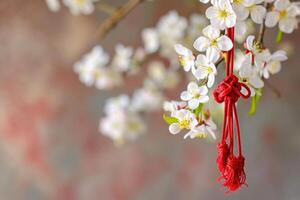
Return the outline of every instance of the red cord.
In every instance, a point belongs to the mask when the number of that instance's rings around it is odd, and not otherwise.
[[[224,103],[224,118],[222,130],[222,136],[221,141],[218,145],[217,149],[218,149],[217,165],[221,174],[220,180],[224,180],[223,186],[227,188],[229,192],[230,191],[234,191],[244,185],[246,180],[246,176],[244,170],[244,158],[242,152],[239,123],[237,112],[236,103],[240,97],[245,98],[249,98],[250,94],[250,90],[248,86],[243,83],[239,82],[237,77],[233,74],[234,62],[234,46],[230,51],[226,53],[226,76],[222,82],[217,86],[213,93],[216,102],[220,103]],[[234,156],[234,121],[236,126],[236,134],[238,150],[238,156]],[[226,31],[228,36],[234,44],[234,28],[228,28]],[[246,89],[247,94],[243,94],[241,91],[242,88]],[[226,143],[229,142],[229,145]]]

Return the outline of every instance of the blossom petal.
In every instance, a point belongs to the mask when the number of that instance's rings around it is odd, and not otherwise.
[[[250,12],[251,18],[254,22],[258,24],[262,24],[263,22],[263,20],[266,14],[266,8],[260,5],[256,5],[258,6],[254,6],[251,10],[251,14]]]
[[[279,28],[282,32],[287,33],[292,33],[295,28],[296,26],[297,28],[297,22],[296,18],[283,18],[285,19],[281,19],[279,22]]]
[[[194,48],[200,52],[206,51],[210,44],[210,42],[208,38],[201,36],[199,38],[195,40],[194,45],[193,43]]]
[[[212,73],[211,72],[208,76],[207,85],[208,88],[211,88],[213,85],[215,81],[215,75]]]
[[[204,96],[200,96],[198,99],[199,102],[201,103],[205,103],[209,101],[209,97],[206,95]]]
[[[196,109],[198,107],[199,103],[200,103],[198,99],[192,99],[188,101],[188,107],[192,109]]]
[[[256,76],[251,76],[249,79],[249,83],[254,87],[258,89],[264,87],[264,83],[261,79],[260,77]]]
[[[198,90],[200,95],[206,95],[208,92],[208,88],[206,86],[202,86],[198,88],[200,89]]]
[[[232,50],[233,44],[230,38],[224,35],[222,36],[219,38],[218,37],[217,44],[218,48],[223,51],[229,51],[231,48]]]
[[[220,50],[218,48],[210,47],[209,47],[206,52],[206,55],[210,62],[214,63],[219,59],[220,55]]]
[[[190,100],[192,97],[192,95],[187,91],[183,91],[180,96],[181,100],[186,101]]]
[[[199,88],[197,84],[198,83],[192,82],[190,82],[187,87],[188,92],[194,92],[198,91],[198,87]]]
[[[216,28],[211,25],[208,26],[203,29],[203,35],[205,36],[211,40],[217,39],[220,35],[220,30]]]
[[[169,128],[169,132],[172,134],[177,134],[181,131],[180,127],[178,123],[174,123],[170,125]]]
[[[268,12],[266,16],[265,25],[270,28],[270,27],[274,27],[278,22],[279,20],[279,13],[275,11],[270,11],[272,12]]]

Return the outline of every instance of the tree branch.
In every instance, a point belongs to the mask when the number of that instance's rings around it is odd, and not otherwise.
[[[146,0],[128,0],[128,2],[114,12],[111,16],[111,17],[106,20],[101,24],[97,30],[97,34],[101,41],[106,35],[112,29],[123,19],[136,7],[141,3],[145,1]]]

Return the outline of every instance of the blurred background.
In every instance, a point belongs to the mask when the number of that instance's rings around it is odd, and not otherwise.
[[[281,98],[276,97],[267,87],[255,118],[247,116],[248,103],[243,103],[239,111],[246,162],[247,182],[249,186],[231,194],[226,194],[217,181],[218,175],[215,163],[216,152],[215,145],[203,140],[183,140],[181,136],[171,136],[161,118],[162,113],[155,113],[147,117],[149,129],[147,134],[143,136],[136,142],[127,144],[119,149],[111,141],[98,132],[99,120],[103,114],[102,110],[104,101],[110,96],[119,94],[121,90],[106,92],[84,86],[73,71],[73,63],[97,43],[103,45],[108,52],[112,52],[116,43],[121,42],[126,45],[137,46],[141,45],[140,31],[146,27],[153,27],[161,16],[174,9],[184,16],[201,11],[201,4],[192,1],[174,0],[158,0],[142,4],[131,13],[102,41],[98,40],[95,33],[97,28],[105,18],[105,14],[95,14],[87,16],[72,16],[66,8],[55,14],[48,10],[45,1],[37,0],[1,0],[0,5],[0,161],[0,199],[7,200],[122,200],[164,200],[237,199],[250,200],[254,199],[275,200],[298,200],[300,195],[300,134],[299,127],[300,102],[299,90],[300,82],[299,73],[300,30],[296,31],[291,35],[284,35],[284,44],[294,52],[284,64],[282,72],[272,77],[270,81],[282,94]],[[275,48],[274,39],[276,35],[276,30],[267,30],[266,44]],[[129,93],[141,83],[129,79],[125,87]],[[108,0],[110,4],[120,5],[126,0]],[[177,97],[179,91],[173,91]]]

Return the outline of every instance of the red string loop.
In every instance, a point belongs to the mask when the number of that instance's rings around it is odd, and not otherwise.
[[[238,101],[239,97],[247,98],[250,96],[251,92],[249,88],[246,84],[239,82],[237,77],[235,75],[231,74],[232,75],[227,76],[216,88],[213,93],[214,99],[215,97],[216,102],[221,103],[225,101],[226,99],[230,100],[235,103],[236,102]],[[241,91],[242,88],[245,88],[247,92],[246,94],[243,94]]]

